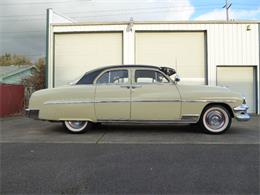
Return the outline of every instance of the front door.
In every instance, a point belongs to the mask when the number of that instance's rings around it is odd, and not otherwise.
[[[108,70],[99,76],[96,81],[95,104],[95,108],[96,116],[97,120],[130,120],[130,87],[129,71],[126,69],[114,69],[112,70]]]
[[[159,121],[166,120],[164,121],[173,120],[180,120],[180,113],[181,107],[180,96],[177,88],[175,84],[170,81],[167,77],[160,72],[156,70],[150,70],[146,69],[138,70],[138,69],[134,71],[134,75],[132,87],[131,98],[131,120],[148,120]]]

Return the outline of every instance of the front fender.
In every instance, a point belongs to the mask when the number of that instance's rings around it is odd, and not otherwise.
[[[178,85],[178,88],[180,92],[182,101],[182,106],[181,111],[182,115],[187,115],[189,114],[196,115],[200,116],[203,110],[207,105],[212,104],[221,104],[229,107],[232,113],[230,113],[234,116],[234,112],[233,108],[234,108],[242,104],[243,100],[241,95],[237,93],[233,92],[226,88],[220,87],[201,86],[183,85]]]

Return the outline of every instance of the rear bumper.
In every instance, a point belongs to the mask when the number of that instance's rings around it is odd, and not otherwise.
[[[240,106],[233,108],[234,112],[234,117],[239,121],[246,121],[250,120],[251,117],[250,116],[247,112],[247,111],[249,107],[245,104],[241,104]]]
[[[39,110],[33,109],[26,109],[25,112],[26,117],[34,119],[39,119]]]

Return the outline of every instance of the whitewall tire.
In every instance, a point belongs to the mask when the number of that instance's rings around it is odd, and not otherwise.
[[[91,125],[89,121],[64,121],[64,125],[67,129],[69,132],[77,134],[75,133],[83,133],[87,131],[88,128],[89,130],[90,125]]]
[[[229,112],[225,107],[218,105],[211,105],[213,106],[208,106],[204,111],[200,120],[200,123],[204,131],[204,132],[212,134],[219,134],[223,133],[230,128],[232,120],[232,118]]]

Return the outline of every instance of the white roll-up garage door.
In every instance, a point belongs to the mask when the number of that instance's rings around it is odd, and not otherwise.
[[[59,34],[55,34],[55,40],[54,47],[55,51],[54,56],[54,86],[58,86],[62,85],[67,84],[82,75],[87,71],[102,66],[111,65],[122,64],[122,33],[118,32],[110,32],[108,33],[81,33]]]
[[[176,69],[178,74],[181,78],[182,83],[191,84],[206,84],[205,74],[206,76],[205,69],[205,37],[204,32],[136,32],[136,41],[135,60],[137,64],[147,64],[163,66],[168,66],[172,67]]]
[[[217,70],[217,85],[221,86],[225,86],[231,89],[240,93],[244,96],[246,97],[247,103],[249,106],[249,112],[254,113],[256,112],[256,80],[255,71],[253,67],[218,67]]]

